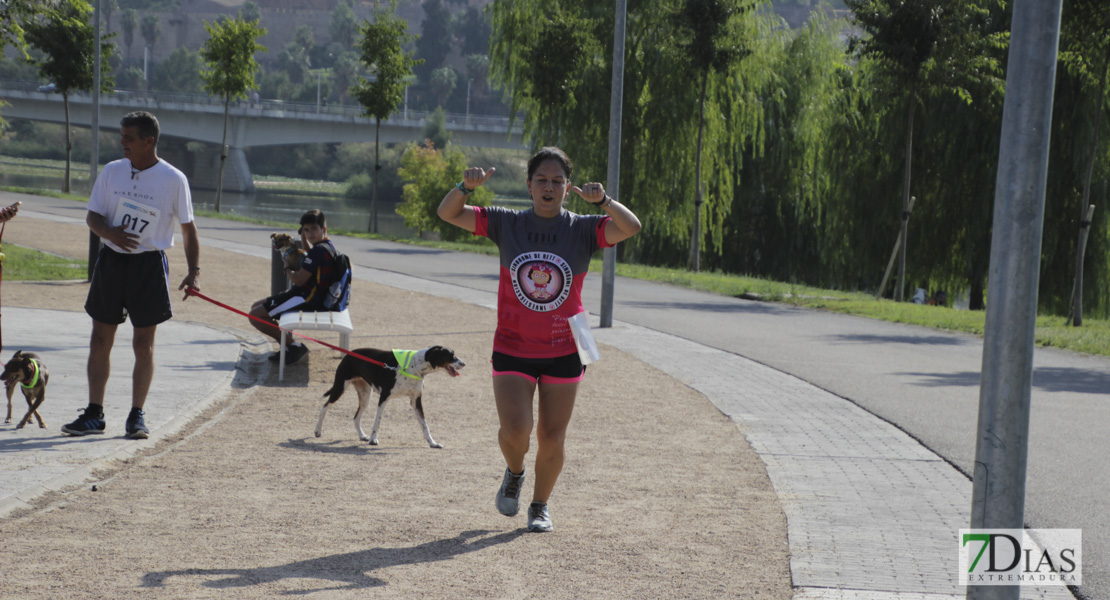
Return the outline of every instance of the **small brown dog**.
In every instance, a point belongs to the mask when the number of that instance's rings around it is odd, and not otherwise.
[[[45,399],[45,390],[49,377],[48,370],[36,353],[17,351],[7,363],[1,376],[7,389],[7,397],[8,409],[5,423],[10,423],[12,419],[12,397],[16,387],[20,387],[29,407],[28,412],[19,423],[15,429],[23,428],[30,420],[33,415],[41,428],[46,428],[45,423],[37,410]]]
[[[284,233],[273,233],[271,236],[273,248],[280,252],[286,267],[295,270],[300,269],[301,263],[306,255],[305,251],[295,245],[292,236]]]

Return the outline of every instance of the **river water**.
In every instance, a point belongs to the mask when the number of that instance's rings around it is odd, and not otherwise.
[[[223,192],[221,199],[221,213],[266,220],[295,224],[306,210],[316,208],[324,212],[329,228],[363,232],[369,231],[370,217],[370,199],[354,200],[335,195],[317,195],[289,193],[266,190],[261,190],[251,194]],[[9,174],[0,169],[0,185],[60,191],[63,176]],[[395,211],[395,204],[388,202],[379,204],[378,219],[378,233],[395,236],[414,236],[414,231],[404,226],[403,220]],[[215,210],[215,190],[192,188],[194,210]],[[74,193],[83,194],[88,192],[87,178],[72,177],[71,184]]]

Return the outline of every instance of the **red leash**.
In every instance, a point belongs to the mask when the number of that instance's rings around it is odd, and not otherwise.
[[[4,254],[0,253],[0,284],[2,284],[3,264],[3,255]],[[6,227],[6,221],[0,224],[0,240],[2,240],[4,230]],[[2,351],[3,344],[2,341],[2,328],[0,328],[0,351]]]
[[[281,330],[291,334],[316,343],[345,354],[388,369],[397,370],[396,368],[381,362],[320,340],[294,332],[276,325],[266,320],[255,316],[213,299],[192,288],[186,288],[186,293],[190,295],[198,297],[220,307],[265,324],[273,326]],[[2,237],[2,228],[0,228],[0,237]]]

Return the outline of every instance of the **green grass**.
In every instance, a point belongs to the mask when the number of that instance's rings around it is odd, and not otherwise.
[[[297,179],[285,177],[255,175],[253,178],[256,188],[273,192],[280,192],[305,195],[330,195],[341,196],[346,188],[346,184],[342,182],[321,181]]]
[[[87,260],[59,256],[20,246],[10,244],[3,244],[3,279],[15,281],[81,280],[85,280],[87,276],[88,264]]]
[[[686,270],[623,264],[617,264],[617,275],[669,284],[732,297],[741,297],[854,315],[869,318],[978,335],[983,335],[985,318],[984,312],[879,300],[868,294],[824,289],[751,277],[714,273],[692,273]],[[1110,320],[1085,318],[1083,328],[1067,327],[1063,316],[1038,316],[1035,342],[1039,345],[1110,357]],[[397,237],[336,229],[331,229],[332,235],[392,241],[447,250],[495,255],[498,249],[485,238],[475,238],[471,241],[450,243]],[[296,223],[271,221],[198,210],[197,215],[295,230]],[[81,266],[69,272],[77,275],[32,275],[20,279],[76,279],[85,277],[85,262],[80,262]],[[25,189],[15,191],[80,200],[86,198]],[[5,278],[12,278],[13,264],[31,259],[12,259],[13,253],[10,249]],[[598,274],[602,269],[601,259],[595,259],[589,268]],[[58,263],[76,262],[37,253]]]
[[[871,294],[837,291],[790,284],[756,278],[715,273],[692,273],[684,270],[617,264],[617,275],[670,284],[728,296],[749,298],[841,313],[944,330],[983,335],[985,328],[985,312],[915,304],[884,299],[876,300]],[[1080,328],[1067,326],[1065,317],[1042,315],[1037,318],[1035,342],[1039,345],[1110,357],[1110,320],[1085,318]],[[602,267],[600,259],[591,262],[591,270],[600,271]]]
[[[32,188],[13,186],[0,186],[0,190],[16,193],[52,197],[57,198],[78,201],[87,203],[88,199],[88,195],[83,195],[68,193],[57,192],[49,190],[43,190],[36,188]]]

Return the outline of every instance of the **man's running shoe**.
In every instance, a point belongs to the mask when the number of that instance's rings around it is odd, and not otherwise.
[[[106,425],[102,410],[95,410],[88,406],[76,420],[61,427],[62,433],[74,436],[83,436],[91,434],[104,434]]]
[[[149,436],[149,431],[144,422],[144,411],[136,408],[132,408],[125,425],[125,437],[132,439],[147,439]]]

